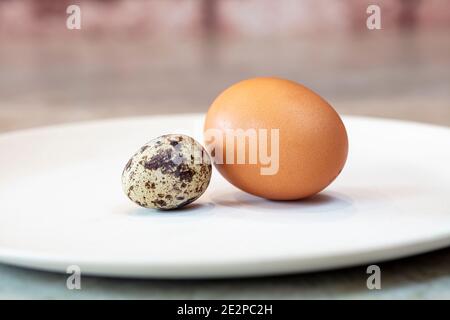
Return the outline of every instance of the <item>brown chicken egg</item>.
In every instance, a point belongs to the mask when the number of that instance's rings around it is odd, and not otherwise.
[[[292,200],[304,198],[316,194],[325,188],[339,175],[346,161],[348,150],[348,140],[345,127],[340,117],[327,101],[311,90],[295,82],[278,78],[254,78],[234,84],[219,95],[212,104],[207,114],[205,122],[205,142],[213,157],[216,168],[233,185],[251,194],[273,200]]]

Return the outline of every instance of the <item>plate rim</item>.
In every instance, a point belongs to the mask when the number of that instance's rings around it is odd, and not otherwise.
[[[0,263],[33,269],[65,273],[65,268],[61,268],[70,265],[70,261],[77,261],[79,265],[88,266],[83,273],[87,275],[104,276],[115,276],[135,278],[218,278],[263,276],[327,270],[364,264],[372,262],[378,262],[402,258],[444,248],[450,246],[450,231],[434,234],[427,238],[416,239],[411,241],[402,241],[396,244],[392,243],[361,251],[352,250],[342,250],[326,257],[310,255],[306,258],[292,255],[288,258],[280,258],[269,260],[223,263],[216,264],[209,262],[206,266],[202,264],[191,263],[175,266],[169,263],[158,265],[155,271],[155,261],[143,260],[139,263],[135,261],[129,262],[117,261],[112,268],[111,259],[106,264],[91,258],[87,260],[80,257],[58,255],[54,254],[33,253],[26,250],[0,248]],[[71,129],[76,130],[87,126],[108,125],[131,121],[145,121],[159,119],[168,119],[176,117],[204,117],[204,113],[178,113],[172,114],[113,118],[84,121],[23,129],[0,134],[0,143],[5,140],[57,130]],[[433,124],[412,121],[387,118],[349,115],[343,115],[344,123],[349,120],[375,121],[385,123],[407,125],[415,127],[419,126],[425,129],[441,130],[450,134],[450,127]],[[335,261],[324,265],[320,263],[321,258]],[[133,272],[123,271],[127,268]],[[100,272],[100,268],[106,270]],[[145,272],[148,268],[151,272]]]

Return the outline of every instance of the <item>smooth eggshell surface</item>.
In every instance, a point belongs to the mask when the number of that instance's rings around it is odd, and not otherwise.
[[[246,163],[242,164],[228,162],[221,164],[216,163],[217,170],[230,182],[237,187],[249,193],[265,198],[277,200],[292,200],[304,198],[316,194],[325,188],[339,175],[346,161],[348,150],[348,141],[345,127],[337,112],[321,97],[309,89],[295,82],[277,78],[254,78],[234,84],[219,95],[212,104],[207,114],[205,122],[205,142],[214,156],[227,153],[226,139],[212,139],[206,134],[211,128],[223,132],[230,129],[256,129],[267,129],[269,138],[271,129],[279,129],[279,151],[278,170],[275,174],[267,175],[261,174],[261,168],[269,166],[262,163],[260,157],[255,164],[249,163],[249,141],[245,142]],[[234,153],[243,152],[242,148],[235,142]],[[269,151],[272,141],[268,139]],[[258,146],[258,155],[261,148]]]

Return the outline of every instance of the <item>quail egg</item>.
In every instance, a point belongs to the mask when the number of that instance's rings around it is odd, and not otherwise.
[[[127,163],[122,175],[122,188],[130,200],[143,207],[167,210],[171,209],[180,208],[198,199],[206,190],[210,181],[212,170],[210,157],[201,144],[189,136],[177,134],[171,134],[158,137],[145,144]]]

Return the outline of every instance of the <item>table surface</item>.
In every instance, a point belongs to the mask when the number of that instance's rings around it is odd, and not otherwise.
[[[212,100],[223,88],[241,79],[259,75],[277,75],[302,82],[324,96],[340,113],[403,119],[450,126],[450,42],[447,34],[382,35],[373,33],[360,37],[326,39],[312,41],[296,39],[277,39],[258,41],[229,39],[216,43],[196,41],[174,43],[137,41],[130,39],[88,40],[75,38],[72,42],[27,40],[7,42],[0,49],[0,132],[61,123],[117,117],[187,112],[205,112]],[[382,290],[367,290],[366,266],[325,272],[261,278],[214,280],[135,280],[82,277],[82,290],[67,290],[66,285],[67,276],[0,265],[0,298],[101,299],[105,298],[168,299],[272,298],[278,299],[327,298],[345,299],[350,298],[374,299],[450,298],[450,248],[435,252],[390,262],[380,263],[382,284]]]

